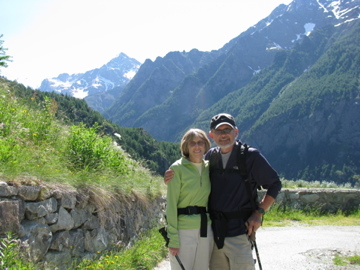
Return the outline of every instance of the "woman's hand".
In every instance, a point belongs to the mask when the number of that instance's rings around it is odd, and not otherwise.
[[[179,251],[179,248],[176,248],[168,247],[170,254],[174,256],[178,255]]]
[[[166,171],[164,175],[164,183],[167,184],[168,184],[175,174],[173,170],[170,169]]]

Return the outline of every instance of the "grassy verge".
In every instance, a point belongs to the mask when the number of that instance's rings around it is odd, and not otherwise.
[[[360,265],[360,257],[359,255],[356,255],[352,256],[335,256],[335,258],[333,260],[334,264],[338,266],[356,265]]]
[[[276,206],[271,208],[269,212],[268,211],[264,217],[264,221],[263,226],[267,227],[282,226],[291,226],[295,224],[306,226],[318,226],[322,225],[345,226],[359,226],[360,222],[360,208],[350,213],[344,213],[340,211],[334,214],[320,214],[316,209],[304,211],[305,210],[298,210],[294,209],[286,211],[282,211],[276,208]]]
[[[75,269],[88,269],[92,270],[99,269],[109,270],[114,269],[126,269],[131,270],[144,269],[153,269],[165,256],[167,252],[167,249],[164,244],[164,240],[159,233],[157,229],[152,229],[145,234],[138,240],[135,243],[131,248],[127,249],[117,252],[110,252],[103,255],[96,261],[91,261],[85,260],[80,263]]]

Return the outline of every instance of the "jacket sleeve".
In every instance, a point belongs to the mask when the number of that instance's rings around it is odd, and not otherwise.
[[[277,172],[275,171],[266,159],[258,150],[254,149],[251,153],[251,158],[249,158],[250,165],[250,177],[255,180],[257,184],[267,190],[266,195],[269,195],[275,199],[281,189],[282,185]]]
[[[167,204],[166,208],[167,230],[167,235],[170,239],[168,247],[178,248],[180,247],[178,231],[178,221],[177,210],[181,187],[181,174],[180,170],[176,167],[171,167],[175,172],[174,176],[167,186]]]

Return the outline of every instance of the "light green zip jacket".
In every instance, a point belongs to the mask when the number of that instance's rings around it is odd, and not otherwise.
[[[167,207],[166,205],[167,231],[168,237],[170,238],[169,247],[178,248],[180,247],[178,232],[179,229],[200,229],[201,214],[191,215],[177,215],[177,209],[193,206],[207,207],[211,187],[209,175],[209,162],[203,160],[202,165],[202,171],[201,175],[196,167],[190,161],[183,157],[172,164],[170,168],[176,173],[173,178],[169,183],[167,187]],[[208,213],[208,224],[211,223]]]

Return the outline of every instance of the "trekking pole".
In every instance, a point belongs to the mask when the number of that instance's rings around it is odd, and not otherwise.
[[[249,237],[249,239],[252,245],[255,249],[257,259],[259,267],[260,270],[262,270],[262,267],[259,254],[256,242],[255,232],[253,232]]]
[[[175,255],[175,257],[179,264],[182,270],[186,270],[185,269],[178,255]]]
[[[166,247],[168,247],[169,241],[170,240],[167,236],[166,228],[164,227],[163,227],[159,229],[160,234],[162,235],[166,243]],[[182,270],[186,270],[185,269],[178,255],[175,256],[175,257],[179,264]]]

